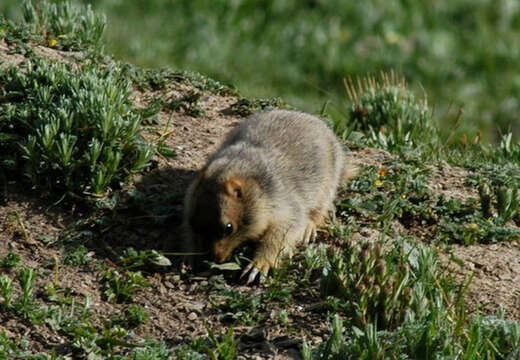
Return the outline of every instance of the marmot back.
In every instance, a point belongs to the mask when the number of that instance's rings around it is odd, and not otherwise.
[[[275,110],[252,115],[230,132],[221,146],[209,159],[189,188],[186,196],[184,217],[188,235],[186,240],[188,251],[210,249],[217,261],[224,261],[236,247],[248,240],[255,241],[257,245],[254,259],[244,272],[250,271],[249,282],[254,280],[259,271],[265,274],[271,267],[275,267],[282,254],[291,255],[296,243],[314,238],[316,227],[321,226],[333,207],[333,201],[342,176],[352,176],[353,172],[344,163],[344,155],[341,144],[322,120],[310,115],[293,111]]]

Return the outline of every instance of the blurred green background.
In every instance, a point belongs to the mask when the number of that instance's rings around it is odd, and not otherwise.
[[[520,135],[520,0],[456,0],[446,1],[424,0],[368,0],[364,1],[326,0],[83,0],[107,16],[107,52],[120,59],[145,67],[165,67],[194,70],[237,87],[244,95],[256,97],[281,97],[287,102],[306,111],[317,112],[327,100],[339,108],[345,105],[346,94],[343,87],[343,78],[394,69],[404,75],[417,95],[427,94],[429,103],[435,110],[435,117],[446,131],[451,131],[459,106],[464,108],[463,122],[458,131],[473,135],[481,129],[486,140],[496,140],[497,134],[511,130]],[[0,11],[13,19],[17,16],[18,0],[1,0]]]

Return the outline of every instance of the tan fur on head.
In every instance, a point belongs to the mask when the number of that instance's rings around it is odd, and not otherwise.
[[[226,191],[229,195],[234,197],[238,199],[241,199],[243,195],[245,184],[244,180],[240,178],[236,177],[230,177],[225,183],[225,187]]]
[[[228,176],[223,184],[223,191],[220,198],[221,210],[221,220],[223,224],[229,222],[233,225],[234,231],[232,235],[218,239],[213,243],[212,249],[216,262],[223,262],[231,255],[234,250],[248,240],[254,241],[264,233],[267,225],[265,219],[261,216],[266,211],[259,211],[258,207],[261,203],[259,196],[260,190],[257,183],[253,179],[240,176]]]
[[[188,190],[185,207],[185,215],[186,225],[190,228],[191,238],[187,241],[199,243],[198,247],[204,247],[212,252],[216,262],[224,262],[234,250],[247,240],[253,240],[265,231],[265,222],[261,221],[259,223],[251,217],[251,213],[256,214],[255,201],[250,200],[258,198],[258,185],[254,180],[241,176],[236,176],[219,173],[217,177],[201,171],[195,178]],[[232,234],[225,234],[225,226],[231,223],[233,230]]]

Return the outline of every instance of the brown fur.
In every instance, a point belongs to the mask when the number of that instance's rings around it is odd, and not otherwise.
[[[291,256],[296,245],[301,242],[307,242],[314,239],[317,227],[322,226],[333,209],[333,200],[340,182],[354,176],[356,172],[354,167],[345,165],[343,149],[330,129],[320,120],[310,115],[289,111],[275,110],[254,115],[232,130],[217,152],[210,157],[205,165],[199,172],[188,189],[185,200],[184,224],[186,231],[185,249],[190,252],[205,250],[210,251],[218,262],[225,261],[237,247],[249,240],[258,243],[252,264],[261,272],[267,273],[269,269],[277,266],[282,255]]]

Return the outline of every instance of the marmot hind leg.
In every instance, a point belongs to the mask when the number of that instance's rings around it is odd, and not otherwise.
[[[307,225],[303,235],[302,244],[306,246],[309,242],[313,242],[316,238],[317,227],[315,223],[311,220],[310,220]]]
[[[315,241],[317,233],[317,229],[325,224],[325,221],[329,218],[330,214],[329,214],[332,209],[332,202],[331,204],[319,206],[314,208],[310,210],[308,215],[309,217],[309,221],[304,232],[302,242],[305,246],[310,242]]]

